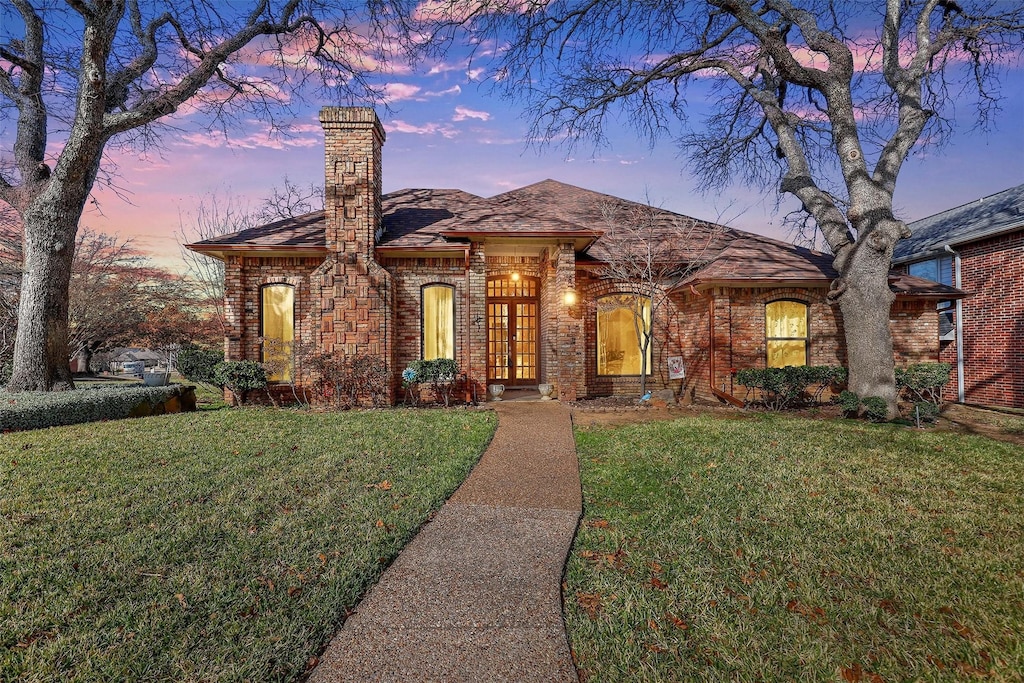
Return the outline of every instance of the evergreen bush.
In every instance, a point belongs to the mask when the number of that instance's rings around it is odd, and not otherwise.
[[[181,349],[177,356],[176,366],[178,371],[182,376],[190,381],[208,384],[215,384],[214,377],[214,370],[217,364],[223,362],[224,354],[222,350],[206,350],[194,347]]]
[[[259,362],[249,360],[241,361],[227,361],[221,362],[214,366],[213,381],[215,385],[228,388],[238,399],[240,405],[244,405],[246,398],[251,391],[266,388],[268,382],[265,370]]]

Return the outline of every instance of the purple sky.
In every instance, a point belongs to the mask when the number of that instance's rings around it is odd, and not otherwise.
[[[414,72],[403,68],[385,77],[391,112],[379,111],[387,132],[383,172],[385,193],[407,187],[448,187],[488,196],[548,178],[638,201],[648,199],[655,205],[694,217],[721,221],[751,231],[786,239],[780,215],[773,215],[775,194],[754,192],[737,184],[718,193],[701,196],[669,139],[652,149],[628,127],[610,128],[609,147],[598,150],[583,145],[570,154],[564,147],[526,148],[524,138],[527,126],[517,106],[497,96],[466,61],[436,61]],[[187,114],[175,122],[182,130],[165,137],[163,150],[144,158],[110,150],[107,155],[118,164],[118,190],[130,200],[125,202],[109,189],[97,187],[95,194],[103,215],[87,210],[82,223],[104,232],[130,237],[160,265],[180,267],[176,232],[202,197],[211,191],[256,206],[286,174],[296,185],[323,184],[323,137],[316,114],[323,102],[309,102],[294,124],[291,138],[271,138],[262,122],[244,123],[227,137],[192,128]],[[994,133],[974,132],[971,106],[958,107],[958,131],[947,148],[918,150],[904,166],[896,194],[896,207],[903,219],[914,220],[1024,182],[1024,66],[1018,63],[1003,81],[1001,109]]]

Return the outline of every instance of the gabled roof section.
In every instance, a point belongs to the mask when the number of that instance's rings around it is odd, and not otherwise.
[[[752,285],[783,280],[826,285],[839,275],[832,265],[833,256],[755,234],[735,231],[738,235],[710,263],[692,275],[684,284],[710,284],[718,282],[727,282],[734,285],[743,283]]]
[[[254,251],[266,254],[277,253],[286,253],[290,255],[318,255],[327,253],[325,231],[324,211],[320,210],[297,217],[286,219],[186,245],[188,249],[223,259],[229,252],[242,251]]]
[[[454,247],[461,250],[461,245],[454,245],[442,235],[443,231],[462,220],[463,216],[480,209],[480,205],[486,201],[480,197],[457,189],[404,189],[382,196],[383,228],[377,247],[386,251],[442,251]]]
[[[907,224],[913,235],[897,243],[893,258],[894,263],[906,263],[942,254],[947,244],[953,247],[1011,231],[1024,229],[1024,184],[1003,191]]]
[[[788,285],[826,287],[839,275],[832,263],[832,255],[761,236],[737,231],[738,237],[722,250],[719,255],[684,281],[681,286],[691,285],[704,288],[720,284],[731,286],[772,286],[784,281]],[[889,275],[890,289],[898,296],[933,298],[943,300],[963,298],[964,293],[960,290],[914,276],[891,271]]]

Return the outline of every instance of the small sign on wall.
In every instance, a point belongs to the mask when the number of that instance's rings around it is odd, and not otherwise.
[[[668,357],[667,362],[668,365],[669,379],[681,379],[685,378],[685,368],[683,362],[683,358],[678,356]]]

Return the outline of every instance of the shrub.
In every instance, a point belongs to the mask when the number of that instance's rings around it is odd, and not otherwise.
[[[909,394],[908,398],[916,403],[929,402],[937,406],[941,401],[941,388],[948,381],[951,368],[949,363],[922,363],[910,365],[905,368],[896,367],[895,374],[897,389],[902,390]]]
[[[265,388],[267,384],[267,378],[264,368],[259,362],[249,360],[241,361],[226,361],[218,363],[214,368],[213,375],[213,383],[219,386],[228,388],[239,400],[239,404],[243,405],[248,394],[253,390]]]
[[[761,401],[770,410],[783,410],[792,407],[803,400],[810,386],[817,385],[810,399],[815,403],[819,403],[824,390],[846,380],[846,369],[838,366],[788,366],[783,368],[754,368],[742,369],[736,373],[736,382],[747,389],[748,393],[753,389],[759,390]]]
[[[25,392],[9,393],[0,391],[0,431],[25,430],[139,416],[163,412],[165,403],[170,397],[178,396],[184,410],[194,409],[195,398],[192,388],[179,385],[159,387],[134,386],[108,386],[60,392]]]
[[[860,406],[860,398],[856,393],[846,390],[840,393],[838,402],[844,414],[848,417],[856,417]]]
[[[374,356],[335,357],[329,354],[312,354],[303,361],[315,383],[315,392],[320,402],[343,409],[358,405],[365,400],[378,407],[387,404],[390,384],[390,377],[383,360]]]
[[[864,398],[861,402],[864,407],[864,414],[866,418],[872,422],[883,422],[887,420],[888,416],[888,405],[885,398],[874,396]]]
[[[208,384],[215,384],[214,377],[214,368],[224,360],[224,354],[222,350],[204,350],[195,347],[183,349],[179,352],[177,358],[177,368],[179,373],[190,381]]]
[[[450,395],[458,373],[458,365],[454,359],[443,358],[428,360],[418,360],[411,363],[405,370],[411,370],[414,383],[429,384],[436,399],[441,398],[447,407],[450,403]],[[403,382],[407,373],[403,372]]]
[[[936,422],[940,411],[938,405],[930,401],[919,401],[914,404],[914,412],[912,416],[918,423],[932,423]]]

